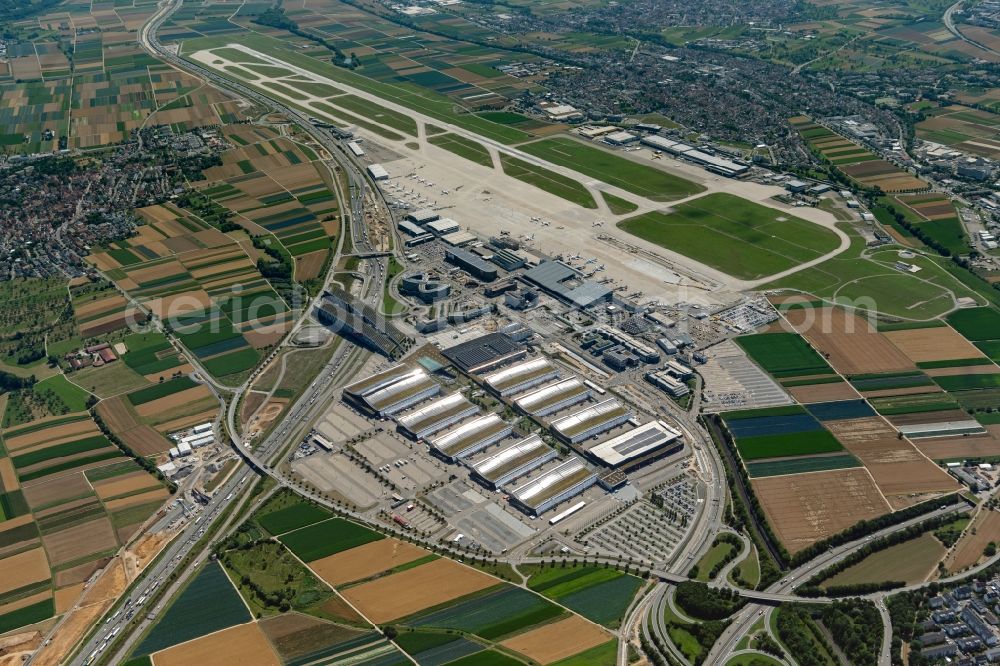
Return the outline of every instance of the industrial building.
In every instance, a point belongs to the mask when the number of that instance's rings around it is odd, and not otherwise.
[[[631,416],[631,411],[614,397],[604,401],[588,407],[556,420],[551,425],[553,432],[562,439],[570,443],[575,444],[612,429],[626,422]]]
[[[665,370],[652,373],[647,373],[645,376],[648,381],[668,394],[673,397],[678,398],[688,394],[690,390],[688,386],[671,375]]]
[[[577,495],[596,483],[596,474],[587,467],[581,459],[572,457],[537,477],[528,481],[511,491],[511,501],[529,514],[539,515],[562,502]]]
[[[389,180],[389,173],[379,164],[372,164],[367,167],[368,174],[376,181]]]
[[[678,452],[683,449],[683,440],[681,431],[661,421],[652,421],[626,433],[596,445],[586,452],[589,457],[598,463],[612,468],[633,469],[653,461]]]
[[[349,141],[347,145],[352,154],[356,157],[363,157],[365,154],[364,150],[361,147],[358,142],[354,141]]]
[[[668,139],[658,135],[652,135],[641,138],[641,143],[656,150],[667,152],[695,163],[714,173],[730,177],[736,177],[744,174],[748,171],[749,167],[731,160],[707,153],[690,145]]]
[[[578,377],[573,377],[555,382],[532,391],[516,399],[515,403],[520,410],[534,417],[543,417],[584,401],[590,397],[592,391]]]
[[[502,365],[520,360],[527,356],[527,350],[525,346],[516,342],[509,336],[503,333],[491,333],[446,349],[442,351],[443,356],[464,372],[471,374],[478,374],[486,372]]]
[[[539,467],[558,456],[557,451],[545,444],[537,434],[533,434],[528,437],[500,450],[472,466],[473,475],[489,487],[495,490]]]
[[[554,261],[545,261],[523,273],[523,279],[565,302],[580,308],[587,308],[598,304],[611,302],[614,292],[607,286],[582,279],[580,273],[562,262]]]
[[[484,377],[485,384],[501,397],[506,397],[529,389],[554,378],[558,377],[558,370],[543,357],[539,357],[506,367]]]
[[[401,431],[415,439],[424,439],[478,412],[479,408],[468,401],[462,394],[455,392],[435,400],[399,416],[396,421]]]
[[[479,240],[476,236],[468,231],[460,230],[452,233],[445,234],[440,238],[443,242],[454,247],[462,247]]]
[[[408,220],[401,220],[398,224],[398,228],[409,236],[415,237],[423,235],[427,233],[422,227]]]
[[[357,300],[341,288],[331,287],[323,296],[316,310],[317,319],[323,324],[333,329],[337,333],[361,345],[372,349],[394,359],[400,357],[413,341],[388,321],[372,307]]]
[[[598,334],[624,347],[642,361],[648,363],[656,363],[661,359],[655,348],[636,338],[628,334],[606,326],[600,326],[595,330]]]
[[[423,369],[414,367],[404,363],[400,363],[392,366],[382,371],[346,386],[343,390],[344,399],[361,401],[365,397],[379,390],[413,375],[425,373]]]
[[[616,131],[606,135],[603,140],[610,145],[621,146],[627,145],[636,141],[640,138],[636,135],[626,131]]]
[[[424,400],[440,393],[441,387],[428,376],[426,372],[421,369],[420,371],[368,394],[363,397],[363,401],[370,411],[381,416],[390,416]]]
[[[472,455],[509,435],[513,429],[512,425],[504,421],[496,414],[490,413],[460,425],[428,440],[432,450],[450,462],[454,462],[464,457]]]
[[[421,209],[409,213],[405,216],[407,220],[418,225],[425,225],[440,218],[439,214],[430,209]]]
[[[448,247],[445,252],[445,260],[470,274],[473,277],[483,282],[490,282],[498,278],[498,273],[497,268],[492,264],[472,253],[457,247]]]
[[[442,218],[422,225],[428,230],[438,236],[444,236],[459,231],[460,227],[456,221],[450,218]]]
[[[508,249],[501,248],[494,253],[490,260],[508,272],[514,271],[524,267],[527,264],[524,258]]]

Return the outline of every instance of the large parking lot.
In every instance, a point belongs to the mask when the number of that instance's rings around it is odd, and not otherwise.
[[[465,536],[464,544],[477,543],[487,550],[499,553],[529,538],[535,533],[535,529],[528,525],[524,516],[504,503],[500,493],[493,493],[466,479],[460,478],[426,495],[426,500],[431,503],[447,517],[449,524]]]

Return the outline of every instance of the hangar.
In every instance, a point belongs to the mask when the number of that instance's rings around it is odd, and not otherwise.
[[[507,436],[513,429],[512,425],[502,420],[498,415],[490,413],[456,427],[442,434],[430,439],[429,443],[433,450],[450,462],[454,462],[461,458],[471,455],[481,450]]]
[[[631,418],[631,411],[614,397],[594,405],[590,406],[552,422],[551,427],[555,434],[567,442],[575,444],[616,427]]]
[[[581,459],[573,457],[544,473],[528,481],[511,491],[511,501],[529,514],[538,515],[566,500],[584,491],[596,482],[596,474],[587,467]]]
[[[485,383],[502,398],[528,389],[558,376],[558,371],[542,356],[500,369],[483,378]]]
[[[537,468],[558,456],[558,452],[544,443],[536,433],[509,446],[472,465],[474,475],[492,489],[497,489]]]

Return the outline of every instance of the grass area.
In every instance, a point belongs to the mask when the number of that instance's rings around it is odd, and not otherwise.
[[[621,156],[615,153],[568,138],[556,137],[520,145],[519,149],[558,165],[566,167],[638,195],[657,201],[668,201],[699,193],[705,190],[702,186],[659,169]]]
[[[618,625],[624,613],[641,584],[641,580],[618,570],[592,566],[541,569],[531,575],[527,585],[531,588],[593,621],[615,629]]]
[[[848,568],[823,582],[821,587],[853,585],[886,581],[899,581],[909,584],[922,582],[945,554],[945,547],[929,532],[918,537],[873,553],[860,562]]]
[[[415,627],[437,627],[468,632],[489,640],[493,640],[564,615],[564,610],[544,598],[523,589],[504,584],[483,594],[478,594],[454,604],[402,621],[407,625]]]
[[[947,318],[948,323],[969,340],[976,341],[992,340],[1000,337],[1000,312],[993,308],[983,307],[984,308],[961,309],[951,313]]]
[[[831,433],[825,430],[804,432],[766,435],[737,438],[736,445],[742,458],[746,461],[759,459],[792,456],[799,456],[840,451],[844,448]]]
[[[259,525],[273,535],[279,535],[311,525],[330,518],[332,514],[325,509],[300,499],[290,493],[281,495],[289,499],[282,503],[286,505],[274,508],[274,503],[270,502],[257,513],[256,520]]]
[[[733,545],[729,543],[721,542],[716,541],[712,546],[697,563],[698,573],[696,580],[706,582],[710,580],[709,575],[714,567],[732,554],[737,548]]]
[[[367,543],[383,539],[382,535],[358,524],[339,518],[335,518],[290,532],[282,536],[280,540],[297,556],[304,561],[308,562]]]
[[[227,551],[222,557],[223,564],[232,574],[232,579],[254,613],[267,615],[286,611],[290,609],[303,610],[320,603],[332,596],[332,592],[294,557],[281,543],[273,541],[259,541],[248,547],[242,547]]]
[[[503,169],[507,175],[530,184],[554,195],[588,209],[596,209],[597,205],[589,191],[577,181],[552,171],[517,158],[501,153],[500,158]]]
[[[810,472],[851,468],[861,466],[860,462],[852,455],[846,453],[842,455],[828,455],[803,457],[794,459],[759,462],[746,464],[747,471],[750,477],[754,478]]]
[[[655,211],[622,221],[617,225],[624,230],[657,245],[677,252],[730,275],[743,279],[757,279],[778,273],[819,257],[837,248],[838,240],[834,232],[783,211],[773,209],[727,193],[714,193],[676,206],[669,214]]]
[[[631,213],[638,209],[638,205],[632,202],[604,191],[601,191],[601,196],[613,214],[620,215]]]
[[[70,377],[73,382],[101,398],[106,398],[123,393],[137,390],[149,386],[150,382],[136,372],[125,363],[118,362],[99,367],[92,367],[75,371]]]
[[[45,392],[51,391],[68,407],[70,412],[79,412],[87,409],[87,401],[90,396],[88,392],[73,384],[64,375],[55,375],[35,384],[33,391],[42,396]]]
[[[489,151],[480,143],[452,133],[446,133],[436,136],[429,137],[427,142],[445,149],[459,156],[483,166],[492,167],[493,163]]]
[[[54,600],[50,598],[10,612],[0,615],[0,633],[4,633],[13,629],[33,624],[49,618],[54,615]]]
[[[550,666],[604,666],[615,663],[618,645],[616,639],[609,642],[596,646],[578,654],[556,662]]]
[[[194,381],[187,377],[179,377],[133,392],[128,395],[128,400],[133,406],[137,406],[146,403],[198,386]]]
[[[883,397],[869,399],[872,405],[881,415],[897,415],[915,413],[921,413],[954,409],[958,407],[958,403],[946,393],[938,392],[936,393],[928,393]]]
[[[746,586],[752,589],[756,588],[760,581],[760,564],[758,555],[755,544],[751,541],[751,548],[747,556],[736,565],[731,572],[730,577],[734,582],[738,578],[743,581]]]
[[[775,333],[758,334],[738,337],[736,341],[753,360],[765,370],[776,377],[787,377],[811,375],[833,374],[832,370],[826,362],[808,343],[804,338],[796,333],[779,332]]]
[[[980,389],[989,389],[1000,388],[1000,374],[970,374],[966,375],[943,376],[934,378],[934,381],[942,388],[947,391],[964,391]]]

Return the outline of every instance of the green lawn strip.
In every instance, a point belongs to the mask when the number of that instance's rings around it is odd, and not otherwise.
[[[922,369],[927,369],[989,365],[993,362],[988,358],[965,358],[963,359],[944,360],[917,362],[916,365]]]
[[[502,166],[505,173],[512,177],[523,181],[559,197],[588,209],[596,209],[597,205],[590,193],[584,186],[577,181],[544,168],[505,154],[501,153],[500,157]]]
[[[198,386],[194,381],[187,377],[178,377],[131,393],[127,395],[128,401],[134,406],[140,405]]]
[[[766,371],[777,377],[790,377],[811,375],[834,374],[829,365],[809,344],[803,337],[796,333],[778,332],[742,336],[734,339],[753,360]]]
[[[631,213],[638,209],[638,205],[630,201],[601,190],[601,195],[611,212],[616,215],[621,215]]]
[[[741,456],[745,461],[769,458],[806,455],[839,451],[843,450],[842,446],[832,434],[825,430],[737,438],[736,444]]]
[[[331,519],[298,529],[282,535],[280,539],[293,553],[306,563],[329,555],[384,538],[382,535],[356,523],[336,517]]]
[[[935,377],[934,380],[941,388],[947,391],[964,391],[980,389],[989,389],[1000,388],[1000,373],[995,374],[975,374],[944,376]]]
[[[429,143],[438,146],[475,163],[492,168],[493,164],[492,158],[486,147],[477,142],[455,134],[448,133],[428,138]]]
[[[110,446],[111,442],[101,434],[33,451],[12,457],[12,462],[16,468],[22,468],[53,459],[77,454]]]
[[[520,150],[561,166],[566,167],[638,195],[658,201],[667,201],[699,193],[705,190],[702,186],[647,164],[640,163],[603,149],[568,138],[555,137],[519,145]]]

